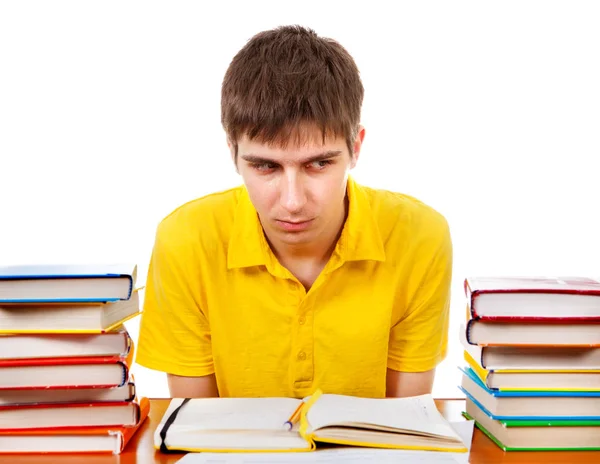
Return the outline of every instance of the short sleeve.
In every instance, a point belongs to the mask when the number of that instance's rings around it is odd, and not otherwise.
[[[403,315],[391,328],[388,355],[388,368],[404,372],[423,372],[433,369],[445,358],[447,350],[453,253],[450,233],[447,222],[443,219],[437,223],[435,238],[429,238],[415,259],[421,261],[413,266],[417,276],[416,280],[418,283],[409,300],[408,306]]]
[[[198,252],[191,240],[185,238],[188,234],[163,222],[158,228],[148,270],[143,309],[140,325],[136,362],[143,366],[168,373],[183,376],[205,376],[214,373],[209,322],[200,304],[200,271],[194,259]]]

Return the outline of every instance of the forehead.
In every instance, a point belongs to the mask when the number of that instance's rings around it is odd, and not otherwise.
[[[346,142],[344,138],[340,136],[328,136],[323,138],[321,131],[316,130],[309,132],[304,132],[301,137],[289,137],[284,141],[265,142],[257,139],[251,140],[246,136],[241,137],[238,141],[238,152],[241,157],[246,156],[257,157],[284,162],[300,162],[314,156],[322,155],[329,152],[347,152]]]

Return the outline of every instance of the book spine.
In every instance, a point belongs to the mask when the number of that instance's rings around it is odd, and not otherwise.
[[[125,300],[129,300],[131,298],[134,288],[134,280],[133,276],[129,275],[127,275],[127,277],[129,281],[129,289],[127,297]]]
[[[485,353],[487,350],[487,348],[486,347],[482,347],[481,350],[480,360],[480,364],[482,367],[482,368],[487,370],[488,368],[487,364],[485,361]]]
[[[469,317],[475,319],[479,317],[476,312],[475,303],[477,292],[473,292],[467,278],[464,281],[464,286],[467,303],[467,309]]]
[[[471,335],[472,327],[472,325],[476,322],[472,319],[468,321],[467,320],[466,329],[466,339],[469,344],[477,346],[477,343],[473,342]]]
[[[123,353],[121,353],[121,357],[124,358],[129,358],[129,357],[134,350],[134,345],[133,340],[126,329],[124,325],[123,327],[123,331],[121,332],[125,339],[125,349]]]
[[[129,367],[126,362],[120,362],[117,364],[120,364],[123,370],[122,371],[122,378],[120,384],[116,387],[120,387],[123,386],[128,382],[129,378]]]

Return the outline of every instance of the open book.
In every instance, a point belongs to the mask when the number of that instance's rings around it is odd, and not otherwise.
[[[408,398],[371,399],[331,394],[321,394],[317,392],[305,401],[291,398],[211,398],[186,400],[178,398],[172,400],[153,436],[155,448],[164,451],[220,452],[313,451],[319,443],[369,447],[467,452],[460,438],[438,411],[431,396],[425,395]],[[302,404],[300,419],[290,430],[283,425],[297,409]]]

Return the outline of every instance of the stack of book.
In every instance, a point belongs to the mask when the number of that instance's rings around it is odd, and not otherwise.
[[[137,398],[134,381],[130,371],[134,349],[132,341],[123,323],[140,313],[135,266],[79,266],[13,266],[0,268],[0,453],[33,453],[104,452],[119,454],[149,413],[148,398]]]
[[[463,373],[460,389],[466,394],[466,416],[475,420],[478,427],[499,446],[505,450],[600,450],[600,281],[578,277],[552,278],[480,277],[466,279],[464,285],[467,302],[467,323],[461,329],[461,340],[467,365],[462,369]]]

